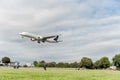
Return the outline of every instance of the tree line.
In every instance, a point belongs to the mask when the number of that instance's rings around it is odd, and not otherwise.
[[[95,69],[105,69],[111,67],[109,66],[113,66],[120,67],[120,54],[117,54],[113,57],[112,62],[110,62],[108,57],[103,57],[98,60],[97,59],[94,63],[91,58],[87,57],[83,57],[80,61],[81,62],[74,62],[70,63],[64,62],[57,62],[59,63],[53,62],[45,62],[44,60],[42,61],[34,61],[33,63],[35,67],[43,67],[43,65],[46,65],[47,67],[51,67],[66,68],[80,68]]]

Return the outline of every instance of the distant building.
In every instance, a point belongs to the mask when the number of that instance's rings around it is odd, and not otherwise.
[[[11,62],[10,61],[9,66],[13,67],[20,64],[19,62],[15,61],[16,62]]]
[[[111,69],[116,70],[118,68],[115,66],[110,66]]]
[[[27,67],[34,67],[34,64],[32,63],[26,63]]]
[[[110,67],[106,69],[108,70],[116,70],[118,68],[115,66],[110,66]]]
[[[23,63],[25,64],[20,64],[20,67],[29,67],[30,68],[34,67],[34,64],[32,63]]]

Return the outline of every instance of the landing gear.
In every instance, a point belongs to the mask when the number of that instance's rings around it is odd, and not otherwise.
[[[40,43],[40,37],[38,37],[38,43]]]
[[[38,42],[39,43],[40,43],[39,39]]]

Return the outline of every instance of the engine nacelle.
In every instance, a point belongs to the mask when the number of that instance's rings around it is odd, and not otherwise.
[[[36,39],[35,38],[31,38],[31,41],[36,41]]]

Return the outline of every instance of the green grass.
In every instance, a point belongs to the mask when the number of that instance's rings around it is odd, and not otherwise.
[[[45,71],[41,68],[22,68],[18,69],[8,68],[0,67],[0,80],[119,80],[120,78],[120,71],[116,71],[104,70],[78,70],[80,71],[73,69],[75,68],[47,68],[47,71]]]

